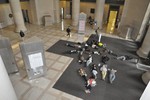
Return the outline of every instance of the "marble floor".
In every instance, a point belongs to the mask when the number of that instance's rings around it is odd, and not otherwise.
[[[1,35],[10,39],[12,45],[13,51],[19,70],[19,72],[14,74],[9,75],[17,96],[18,98],[18,100],[81,100],[83,99],[74,96],[52,88],[55,83],[59,78],[68,66],[72,60],[72,58],[67,57],[52,53],[50,53],[45,51],[46,64],[47,72],[45,76],[33,80],[29,80],[27,76],[27,75],[20,51],[19,44],[20,42],[21,44],[22,40],[19,35],[19,34],[14,32],[15,27],[12,25],[1,30]],[[71,37],[70,38],[65,36],[66,34],[65,30],[63,31],[62,32],[60,24],[56,24],[49,26],[40,26],[28,24],[26,24],[26,26],[28,30],[26,34],[24,39],[26,39],[30,38],[34,36],[41,38],[44,44],[44,50],[46,50],[54,44],[61,39],[64,40],[76,42],[78,42],[78,36],[77,31],[75,27],[72,27]],[[89,27],[87,26],[86,30],[86,34],[84,37],[84,42],[91,34],[95,34],[95,31]],[[103,32],[100,32],[104,35],[116,38],[120,38],[120,37],[113,35],[107,34]],[[65,26],[66,27],[70,24],[66,23]]]

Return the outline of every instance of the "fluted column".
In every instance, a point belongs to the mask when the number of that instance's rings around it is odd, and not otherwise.
[[[55,7],[56,11],[56,23],[59,23],[60,21],[60,9],[59,0],[53,0],[55,1],[55,5],[56,9]]]
[[[103,18],[104,10],[105,0],[96,0],[96,4],[95,15],[95,21],[97,21],[97,25],[101,30],[102,28],[103,22]]]
[[[150,52],[150,26],[147,32],[142,45],[137,52],[137,53],[140,57],[145,58],[147,57],[149,52]]]
[[[79,15],[80,11],[80,0],[72,0],[72,24],[73,26],[77,26],[78,24]]]
[[[1,54],[0,56],[0,100],[17,100],[17,97],[13,87],[10,80],[4,65],[3,61],[1,57]]]
[[[25,26],[22,13],[21,9],[20,2],[19,0],[9,0],[11,8],[13,14],[14,22],[16,26],[16,27],[15,31],[18,32],[20,32],[20,30],[25,31],[23,32],[27,31],[26,27]]]

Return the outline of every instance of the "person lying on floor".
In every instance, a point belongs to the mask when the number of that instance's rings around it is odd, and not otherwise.
[[[88,59],[86,61],[86,67],[88,67],[93,61],[93,59],[91,55],[89,55]]]
[[[92,77],[95,79],[97,79],[97,74],[98,74],[96,65],[94,64],[93,64],[91,69]]]
[[[109,72],[110,70],[109,77],[109,82],[112,84],[116,77],[116,74],[114,74],[118,71],[113,69],[108,69]]]
[[[100,69],[102,77],[102,80],[105,80],[107,74],[108,68],[107,70],[107,65],[105,63]]]
[[[122,55],[124,56],[120,56],[116,58],[116,59],[124,61],[125,60],[129,60],[136,59],[132,57],[127,55]]]
[[[95,49],[98,49],[97,42],[96,40],[91,40],[89,43],[90,46]]]
[[[116,55],[112,50],[107,49],[107,53],[116,57],[117,57],[117,53]]]
[[[67,51],[67,53],[72,54],[80,53],[79,52],[79,51],[75,49],[73,50]]]
[[[79,59],[78,62],[81,63],[86,62],[85,57],[84,59],[83,52],[85,51],[80,51],[79,55]]]
[[[103,55],[102,58],[102,63],[106,64],[109,60],[110,59],[107,55]]]
[[[72,44],[66,43],[66,46],[76,48],[81,48],[81,45],[77,44]]]
[[[100,55],[101,53],[98,51],[93,51],[92,53],[96,55]]]
[[[126,55],[123,56],[120,56],[115,58],[119,60],[126,61],[124,60],[131,62],[138,63],[139,59],[140,58],[134,58],[130,56]]]
[[[90,78],[86,81],[85,86],[86,90],[84,91],[87,93],[91,93],[91,90],[93,86],[94,88],[97,84],[96,85],[96,80],[94,78]]]
[[[82,68],[78,69],[78,71],[79,75],[83,78],[86,83],[87,79],[87,75],[86,71]]]

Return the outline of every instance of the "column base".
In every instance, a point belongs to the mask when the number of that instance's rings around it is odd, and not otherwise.
[[[144,53],[141,48],[136,52],[138,56],[143,58],[147,58],[147,55],[149,54]]]
[[[150,80],[150,71],[145,72],[142,76],[142,79],[145,84],[147,85]]]
[[[78,26],[78,19],[77,21],[73,21],[72,24],[72,26]]]
[[[139,33],[135,41],[137,42],[141,42],[141,35]]]
[[[26,32],[27,30],[28,29],[24,26],[22,27],[16,27],[15,32],[19,33],[21,31]]]

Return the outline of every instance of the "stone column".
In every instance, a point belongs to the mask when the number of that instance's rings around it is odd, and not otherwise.
[[[145,34],[144,32],[148,23],[148,22],[150,18],[150,2],[147,9],[147,10],[144,17],[143,21],[141,25],[141,29],[140,27],[139,33],[136,39],[136,42],[141,42]]]
[[[37,9],[38,11],[37,6],[37,0],[29,0],[29,2],[31,10],[31,23],[33,24],[40,25],[40,23],[38,19],[39,19],[39,18],[38,14],[39,16]]]
[[[25,26],[22,13],[21,9],[20,2],[19,0],[9,0],[11,8],[13,14],[14,22],[16,26],[16,27],[15,31],[18,32],[20,32],[20,30],[25,31],[23,32],[27,31],[26,27]]]
[[[150,52],[150,37],[149,39],[150,35],[150,27],[149,27],[145,37],[142,45],[137,52],[137,53],[140,57],[145,58],[147,57],[149,52]]]
[[[97,28],[98,26],[101,30],[102,28],[103,22],[103,18],[104,10],[105,0],[96,0],[96,4],[95,15],[95,21],[97,21]]]
[[[0,69],[0,100],[11,100],[9,99],[14,100],[18,100],[15,92],[10,80],[7,72],[4,65],[3,61],[1,57],[1,54],[0,56],[0,66],[1,64]]]
[[[59,23],[60,21],[60,9],[59,0],[55,0],[54,3],[55,1],[55,5],[56,9],[55,7],[56,13],[56,23]]]
[[[80,0],[72,0],[72,24],[73,26],[77,26],[78,24],[79,15],[80,11]]]

